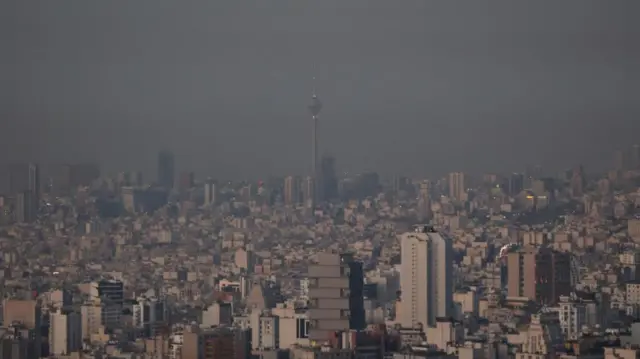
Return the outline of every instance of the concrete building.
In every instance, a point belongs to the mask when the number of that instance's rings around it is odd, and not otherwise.
[[[203,330],[196,328],[191,328],[183,333],[183,342],[181,350],[181,355],[182,359],[242,359],[248,357],[249,351],[247,347],[248,341],[248,337],[245,331],[239,330],[233,330],[226,328],[207,329]]]
[[[99,299],[96,299],[92,302],[86,303],[81,306],[81,331],[83,340],[91,340],[91,335],[96,335],[101,333],[102,323],[102,306]]]
[[[49,341],[50,354],[57,355],[67,355],[79,351],[82,347],[82,326],[80,313],[62,310],[59,310],[50,314]]]
[[[365,320],[363,290],[364,282],[362,263],[355,261],[351,254],[319,253],[317,257],[317,264],[310,266],[308,274],[309,282],[309,316],[310,320],[309,339],[320,344],[329,341],[336,332],[352,329],[363,329],[366,325]]]
[[[14,220],[19,223],[30,223],[34,221],[37,216],[38,204],[37,199],[34,193],[30,191],[27,191],[16,194],[16,202],[14,210]]]
[[[202,320],[201,322],[203,327],[211,327],[228,325],[232,324],[233,318],[233,312],[231,303],[215,302],[205,310],[202,314]]]
[[[456,200],[461,201],[466,201],[467,197],[466,193],[465,174],[461,172],[454,172],[449,174],[448,182],[449,190],[449,197]]]
[[[404,233],[401,238],[401,290],[400,323],[404,328],[424,329],[435,326],[437,317],[451,317],[453,313],[453,295],[452,242],[430,226],[417,226],[413,232]]]
[[[300,181],[297,177],[289,176],[284,179],[284,187],[283,196],[284,204],[290,206],[294,205],[299,204],[300,200]]]
[[[42,329],[42,312],[41,307],[36,300],[24,300],[10,299],[4,301],[2,306],[3,312],[3,325],[8,328],[13,327],[16,331],[21,333],[19,336],[23,338],[28,338],[27,348],[21,348],[29,351],[33,353],[34,357],[39,358],[42,339],[41,331]],[[25,343],[22,341],[18,342],[19,346]],[[30,358],[33,356],[27,356]]]
[[[100,281],[92,283],[91,290],[91,300],[99,299],[102,305],[101,312],[101,321],[103,326],[108,330],[117,328],[120,326],[123,307],[124,293],[124,287],[123,282],[116,280],[100,280]]]
[[[34,329],[39,328],[41,321],[41,308],[35,300],[26,300],[8,299],[3,302],[3,322],[6,327],[14,323],[20,323],[29,329]]]
[[[207,206],[211,206],[216,204],[218,200],[218,187],[216,182],[210,179],[209,179],[205,182],[204,187],[204,205]]]
[[[166,323],[167,315],[167,307],[164,299],[154,296],[139,296],[136,300],[132,307],[133,321],[134,327],[141,329],[146,336],[152,336],[156,335],[155,328],[159,325]]]
[[[272,314],[278,318],[278,327],[279,331],[278,336],[279,344],[279,348],[283,349],[287,349],[297,345],[309,345],[308,334],[308,314],[305,310],[295,309],[293,305],[288,305],[285,303],[279,303],[276,308],[272,309]]]
[[[572,292],[571,275],[571,254],[559,252],[548,248],[537,248],[529,247],[507,254],[507,283],[508,297],[524,297],[537,302],[549,305],[553,305],[557,303],[561,295],[568,295]]]
[[[587,324],[587,305],[582,301],[573,293],[569,296],[560,296],[558,310],[560,325],[565,338],[571,340],[577,340],[580,336],[582,331],[582,327]]]

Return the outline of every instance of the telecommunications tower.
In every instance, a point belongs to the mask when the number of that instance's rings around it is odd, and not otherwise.
[[[319,197],[319,193],[318,174],[317,153],[318,151],[317,134],[318,116],[322,108],[322,104],[318,98],[315,87],[315,77],[313,77],[313,84],[312,99],[311,103],[308,108],[312,116],[312,171],[311,175],[313,183],[313,190],[311,204],[311,209],[313,210],[317,201]]]

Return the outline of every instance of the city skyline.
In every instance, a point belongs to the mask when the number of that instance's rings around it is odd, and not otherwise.
[[[347,358],[514,359],[640,359],[640,45],[639,2],[588,0],[503,2],[479,1],[371,0],[186,2],[137,0],[132,2],[0,1],[0,226],[0,359],[71,358],[254,359]]]

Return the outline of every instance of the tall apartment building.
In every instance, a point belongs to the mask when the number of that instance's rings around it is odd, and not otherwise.
[[[304,204],[309,208],[313,208],[315,204],[315,179],[312,177],[307,177],[303,180],[302,187],[302,191]]]
[[[465,178],[465,174],[461,172],[454,172],[449,174],[448,182],[449,190],[449,197],[456,200],[460,201],[464,201],[467,199],[466,190]]]
[[[14,210],[14,220],[19,223],[30,223],[34,221],[37,217],[38,205],[38,201],[34,193],[29,191],[25,191],[17,194],[16,199]]]
[[[209,179],[205,182],[204,187],[204,205],[207,206],[214,205],[217,203],[218,199],[218,188],[217,184],[214,180],[210,179]]]
[[[57,355],[67,355],[82,350],[82,325],[80,313],[72,311],[66,311],[65,309],[50,313],[49,342],[50,354]]]
[[[449,317],[453,316],[453,273],[452,242],[430,226],[417,226],[413,232],[404,233],[401,237],[401,287],[400,322],[403,327],[426,330],[427,327],[435,327],[437,318]]]
[[[329,155],[325,155],[321,157],[320,170],[320,175],[319,184],[321,184],[321,193],[323,201],[329,201],[338,198],[338,179],[336,174],[335,163],[336,162],[334,157]]]
[[[150,296],[141,296],[136,299],[132,307],[133,321],[133,325],[137,328],[142,329],[143,334],[147,337],[154,336],[156,335],[156,327],[165,324],[167,319],[167,310],[164,298],[160,298],[152,295]]]
[[[157,171],[158,169],[157,181],[158,185],[170,190],[174,187],[175,175],[175,162],[174,157],[172,153],[168,151],[161,151],[158,155],[158,164]]]
[[[529,247],[507,254],[507,286],[508,296],[519,297],[525,297],[537,302],[552,305],[556,303],[561,295],[567,296],[572,292],[571,269],[571,258],[570,254],[556,251],[546,247],[538,248]]]
[[[297,177],[289,176],[284,179],[284,185],[283,196],[284,204],[289,205],[297,205],[300,201],[300,181]]]
[[[124,286],[122,282],[117,280],[101,280],[92,284],[91,293],[92,299],[100,299],[101,305],[101,318],[102,324],[108,331],[119,327],[121,323],[124,297]]]
[[[310,322],[309,339],[319,344],[330,341],[334,337],[336,332],[347,331],[351,329],[361,330],[366,326],[363,293],[364,279],[362,263],[355,260],[352,254],[320,253],[317,256],[317,264],[309,266],[308,276],[309,280],[309,316]]]
[[[588,321],[588,313],[587,302],[583,301],[574,293],[570,296],[560,296],[558,309],[560,326],[565,337],[570,340],[577,340],[581,335],[583,327]]]
[[[90,341],[92,335],[101,333],[102,321],[102,305],[99,299],[94,299],[93,301],[83,304],[80,309],[81,317],[81,327],[82,339],[85,340]]]

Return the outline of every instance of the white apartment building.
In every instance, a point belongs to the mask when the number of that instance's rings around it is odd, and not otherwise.
[[[417,226],[414,231],[402,234],[401,239],[401,301],[399,317],[401,325],[405,328],[422,328],[425,332],[427,327],[435,327],[437,317],[451,317],[453,305],[453,291],[452,244],[450,240],[429,226]]]
[[[581,334],[583,326],[587,325],[587,305],[574,294],[573,292],[571,296],[560,296],[558,308],[557,307],[560,322],[560,326],[565,338],[572,340],[575,340],[579,338]]]

